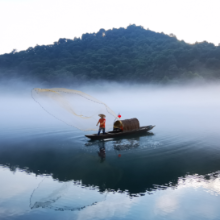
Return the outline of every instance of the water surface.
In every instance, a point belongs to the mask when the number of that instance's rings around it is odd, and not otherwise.
[[[220,199],[220,138],[219,131],[220,111],[219,90],[217,86],[202,88],[126,88],[122,90],[106,90],[102,93],[88,90],[95,97],[105,102],[115,111],[121,113],[123,119],[137,117],[142,125],[156,124],[156,126],[152,131],[141,136],[131,136],[121,139],[110,139],[103,141],[90,141],[83,135],[87,133],[66,125],[47,114],[31,99],[30,94],[2,96],[0,136],[0,219],[143,219],[220,219],[219,207]]]

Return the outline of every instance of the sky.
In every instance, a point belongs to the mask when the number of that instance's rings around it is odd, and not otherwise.
[[[0,54],[9,53],[14,49],[18,51],[24,50],[37,45],[45,45],[52,44],[60,38],[65,38],[72,39],[75,37],[80,37],[85,33],[92,33],[97,32],[102,28],[108,30],[114,28],[126,27],[130,24],[140,25],[153,31],[168,34],[174,34],[179,40],[183,40],[188,43],[192,43],[205,41],[213,43],[216,45],[220,44],[220,15],[219,11],[220,5],[220,0],[127,0],[0,0]]]

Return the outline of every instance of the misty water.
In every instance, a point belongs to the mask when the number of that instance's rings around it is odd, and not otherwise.
[[[0,125],[0,219],[84,219],[157,219],[220,219],[220,97],[220,85],[216,84],[209,85],[171,86],[162,87],[147,85],[121,85],[109,84],[104,86],[96,85],[68,88],[80,90],[104,102],[114,111],[121,114],[123,119],[138,117],[141,126],[150,125],[157,125],[152,131],[140,136],[130,136],[119,139],[108,139],[104,141],[91,141],[84,136],[90,132],[83,132],[56,119],[43,110],[31,97],[31,87],[26,85],[11,90],[2,88],[0,99],[1,104]],[[105,158],[100,157],[100,149],[105,149]]]

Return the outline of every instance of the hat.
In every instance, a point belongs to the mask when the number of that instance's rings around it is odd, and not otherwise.
[[[107,117],[103,114],[99,114],[98,116],[103,117]]]

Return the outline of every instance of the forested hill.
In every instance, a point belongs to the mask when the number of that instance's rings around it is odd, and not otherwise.
[[[213,79],[220,78],[220,46],[214,46],[213,44],[205,42],[193,44],[188,44],[183,41],[179,41],[173,34],[169,36],[162,33],[156,33],[150,30],[147,30],[140,26],[130,25],[126,29],[122,28],[109,30],[100,29],[99,33],[87,34],[83,34],[81,38],[67,39],[60,39],[52,45],[31,47],[25,51],[17,52],[14,50],[9,54],[0,55],[0,78],[19,76],[31,79],[37,79],[48,82],[69,80],[68,81],[77,79],[86,81],[99,79],[104,80],[111,80],[121,82],[125,81],[154,82],[167,82],[171,80],[180,81],[186,79],[202,78],[207,79]]]

